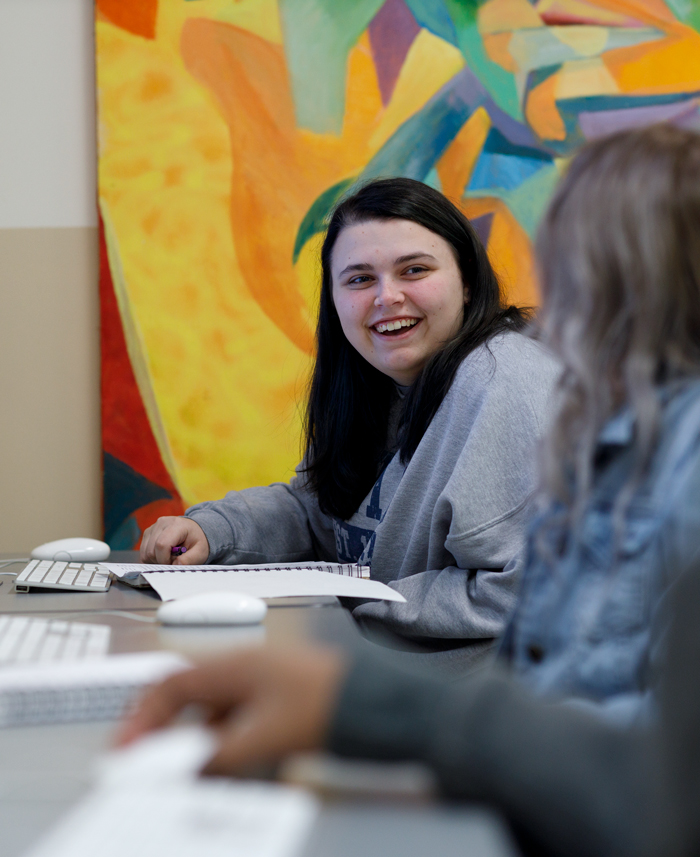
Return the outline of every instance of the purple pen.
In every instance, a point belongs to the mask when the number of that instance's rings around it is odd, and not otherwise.
[[[175,556],[179,556],[187,552],[187,548],[184,546],[176,546],[171,548],[171,555]]]

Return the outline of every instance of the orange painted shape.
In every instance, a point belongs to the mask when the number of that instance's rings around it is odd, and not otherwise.
[[[608,52],[604,57],[604,61],[622,92],[630,92],[651,94],[673,92],[695,91],[700,89],[700,34],[690,28],[684,27],[680,35],[671,35],[657,42]]]
[[[483,36],[483,42],[485,50],[490,59],[508,71],[514,74],[518,71],[518,66],[508,50],[512,36],[512,32],[501,32]]]
[[[298,227],[316,198],[340,180],[358,173],[372,155],[366,143],[375,123],[370,112],[382,110],[376,75],[370,53],[363,39],[351,53],[348,65],[348,96],[342,135],[316,134],[296,127],[292,94],[282,46],[271,43],[247,31],[221,22],[195,17],[184,24],[180,47],[186,67],[216,98],[230,134],[232,167],[230,203],[230,220],[238,264],[249,291],[268,318],[302,351],[313,354],[315,299],[308,299],[291,259]],[[366,94],[364,99],[358,98],[360,89]]]
[[[158,0],[97,0],[95,10],[115,25],[131,33],[150,39],[154,39],[156,31],[156,22],[158,10]]]
[[[490,213],[494,215],[490,230],[488,245],[488,255],[500,281],[505,300],[509,303],[525,307],[535,307],[539,305],[540,297],[536,277],[533,250],[528,236],[504,203],[496,198],[486,198],[472,199],[461,199],[460,207],[466,216],[471,220]]]
[[[533,130],[542,140],[564,140],[566,136],[566,129],[556,104],[557,77],[556,72],[531,90],[528,96],[525,111],[526,120]]]
[[[462,127],[446,151],[437,163],[436,167],[443,191],[446,196],[454,201],[461,199],[472,172],[474,166],[482,149],[491,126],[490,118],[482,106],[477,109]]]

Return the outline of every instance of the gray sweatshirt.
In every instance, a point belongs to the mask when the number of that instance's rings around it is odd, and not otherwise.
[[[371,577],[386,583],[406,597],[406,603],[364,602],[353,611],[356,618],[382,626],[405,637],[424,642],[440,640],[443,647],[483,646],[500,634],[514,603],[521,564],[517,557],[523,540],[535,478],[537,442],[548,422],[551,394],[559,369],[542,346],[518,333],[505,333],[478,348],[464,360],[449,391],[407,466],[394,456],[365,502],[348,522],[336,521],[320,512],[315,494],[305,489],[303,472],[289,482],[231,492],[219,501],[202,503],[189,509],[186,515],[201,525],[210,543],[209,563],[286,562],[316,559],[335,561],[353,556],[371,565]]]

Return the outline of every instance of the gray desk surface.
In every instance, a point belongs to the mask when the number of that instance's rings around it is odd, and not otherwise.
[[[359,635],[349,614],[333,599],[282,599],[272,602],[262,628],[166,628],[116,613],[152,618],[160,600],[149,590],[136,590],[115,581],[107,593],[13,592],[12,577],[0,577],[0,613],[23,613],[108,624],[112,627],[111,652],[171,649],[194,658],[234,646],[263,641],[285,644],[322,640],[346,647],[358,645]],[[99,722],[0,729],[0,857],[19,857],[90,789],[94,759],[109,746],[114,723]],[[452,808],[436,805],[407,806],[397,803],[332,802],[324,806],[303,857],[417,857],[428,854],[488,857],[512,857],[515,853],[501,822],[493,814],[473,808]],[[123,553],[115,558],[126,562],[134,556]],[[22,566],[10,566],[2,571],[17,571]]]

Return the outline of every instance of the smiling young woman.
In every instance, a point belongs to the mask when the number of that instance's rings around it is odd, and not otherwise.
[[[308,559],[358,562],[371,566],[372,575],[405,595],[406,603],[371,602],[356,607],[352,613],[366,626],[381,627],[413,642],[455,666],[468,664],[485,652],[500,633],[514,603],[520,567],[518,556],[530,510],[529,500],[534,488],[535,445],[547,421],[550,394],[559,370],[541,346],[522,334],[527,314],[502,302],[499,285],[485,250],[465,216],[440,193],[417,181],[400,178],[373,181],[340,203],[332,215],[321,253],[322,273],[316,360],[307,403],[304,460],[292,482],[228,493],[224,499],[191,507],[183,518],[162,518],[145,532],[141,550],[143,561],[180,564],[302,561]],[[172,546],[188,547],[184,557],[171,558]]]

